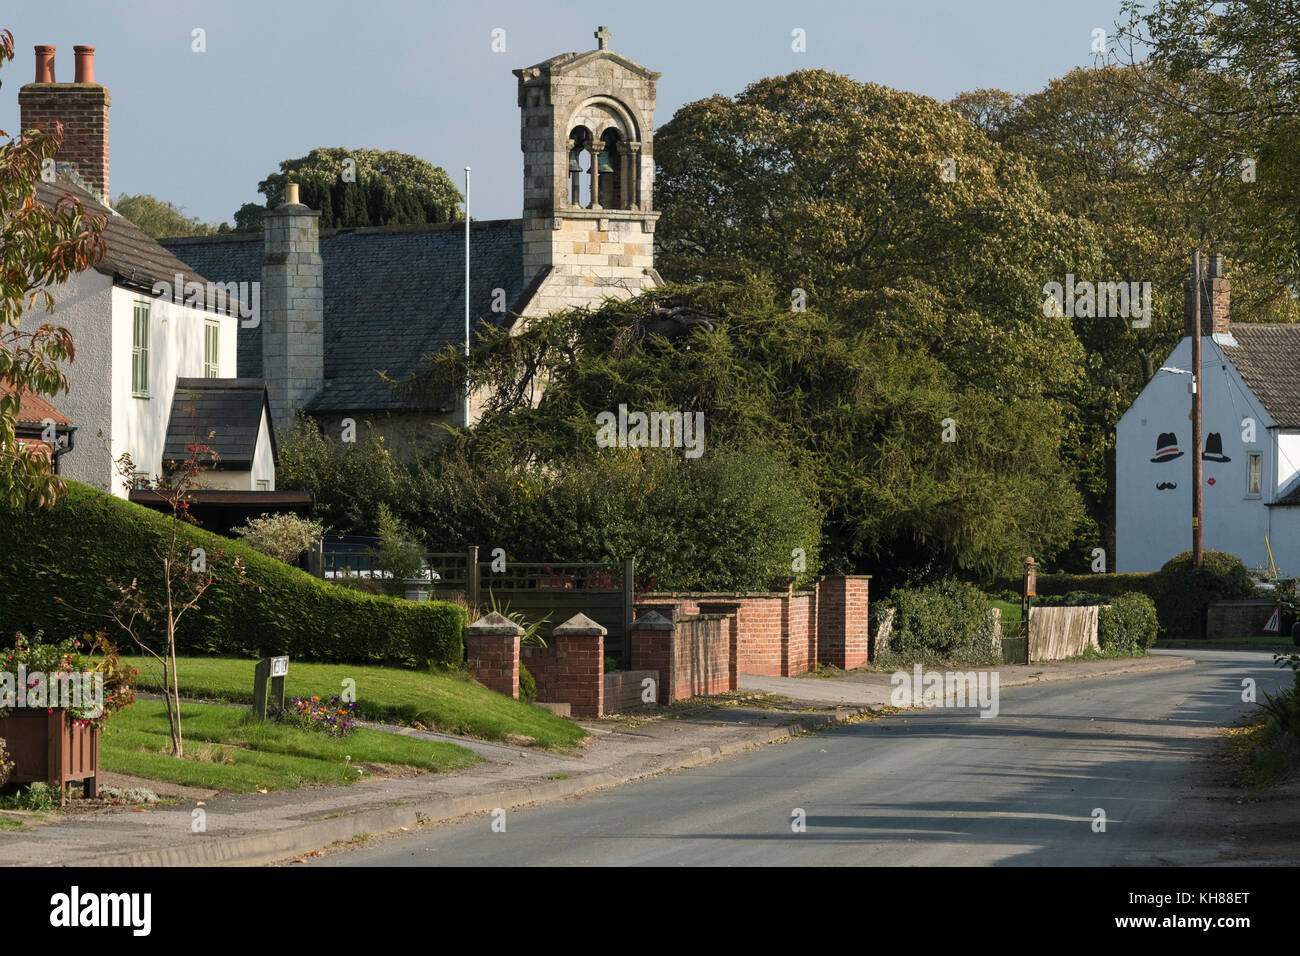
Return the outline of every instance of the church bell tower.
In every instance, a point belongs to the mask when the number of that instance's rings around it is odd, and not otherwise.
[[[523,260],[526,283],[538,283],[526,313],[541,314],[580,305],[596,308],[608,296],[627,298],[660,283],[653,259],[654,226],[659,215],[653,208],[653,122],[658,74],[609,49],[610,32],[603,25],[595,32],[598,48],[586,52],[562,54],[517,71],[522,143],[524,158]]]

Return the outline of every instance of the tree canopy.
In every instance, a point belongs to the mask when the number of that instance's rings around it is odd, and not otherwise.
[[[155,239],[207,235],[230,231],[229,224],[223,223],[219,228],[206,223],[196,217],[187,217],[182,207],[147,194],[133,195],[123,193],[113,202],[113,208],[120,214],[130,220],[145,233]]]
[[[287,183],[298,183],[300,202],[321,212],[321,228],[375,226],[449,222],[464,218],[457,206],[464,198],[445,171],[416,156],[394,151],[319,147],[303,157],[282,161],[278,170],[259,183],[258,190],[266,199],[263,205],[247,203],[235,213],[237,231],[255,231],[261,228],[263,213],[282,204]]]
[[[420,381],[434,389],[464,376],[492,395],[475,429],[445,444],[443,454],[463,454],[471,461],[521,465],[593,459],[609,452],[597,446],[596,415],[618,409],[703,412],[708,454],[755,450],[791,466],[809,485],[824,519],[821,552],[828,569],[868,568],[889,573],[926,566],[964,571],[988,579],[1015,573],[1026,553],[1056,552],[1067,542],[1081,515],[1080,501],[1058,452],[1065,424],[1055,403],[969,390],[937,360],[870,333],[846,333],[818,310],[792,312],[784,296],[765,281],[667,285],[627,302],[610,301],[597,312],[574,311],[532,321],[520,334],[485,327],[469,363],[452,349],[434,359]],[[651,330],[661,309],[679,309],[710,317],[712,324],[670,339]],[[539,380],[548,383],[542,400],[534,406],[530,396]]]

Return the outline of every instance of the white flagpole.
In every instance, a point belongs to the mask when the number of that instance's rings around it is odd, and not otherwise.
[[[470,179],[471,167],[465,166],[465,173],[465,333],[464,354],[468,360],[470,352]],[[467,429],[470,425],[470,395],[468,376],[464,401],[464,424]]]

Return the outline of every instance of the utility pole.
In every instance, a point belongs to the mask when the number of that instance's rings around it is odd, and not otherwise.
[[[1200,385],[1202,362],[1201,283],[1200,254],[1199,249],[1192,252],[1193,329],[1192,344],[1192,389],[1193,393],[1192,412],[1193,431],[1192,442],[1193,495],[1192,499],[1193,517],[1193,567],[1199,570],[1203,563],[1203,511],[1202,488],[1202,394]]]

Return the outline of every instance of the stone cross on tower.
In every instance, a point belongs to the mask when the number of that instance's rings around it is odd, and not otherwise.
[[[605,25],[601,25],[593,35],[598,41],[598,49],[605,50],[609,48],[608,44],[612,34]]]

